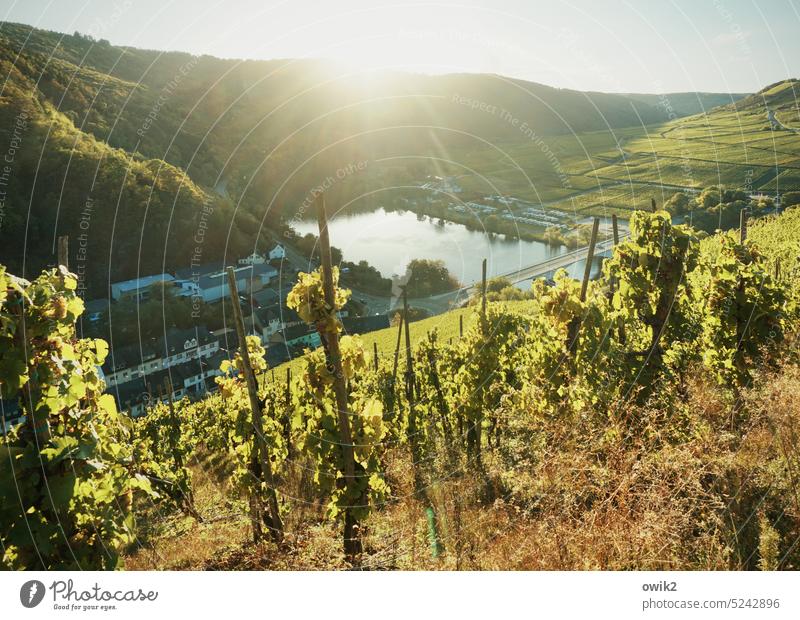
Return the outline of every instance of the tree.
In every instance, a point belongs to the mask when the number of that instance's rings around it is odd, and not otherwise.
[[[420,308],[408,307],[408,316],[409,322],[418,321],[430,317],[430,312]],[[392,326],[396,326],[404,319],[405,311],[401,309],[392,316],[390,323]]]
[[[676,192],[665,202],[664,207],[668,212],[674,215],[681,215],[687,212],[690,201],[688,196],[682,192]]]
[[[549,226],[545,231],[543,239],[545,242],[551,245],[559,245],[564,244],[564,239],[559,228],[555,226]]]
[[[406,285],[408,296],[412,298],[424,297],[447,292],[457,289],[459,285],[458,281],[450,274],[442,260],[414,259],[409,264],[406,271],[411,273]]]
[[[750,200],[750,206],[754,214],[763,214],[773,210],[775,206],[773,199],[769,197],[761,197],[756,200]]]
[[[502,276],[494,278],[488,280],[487,285],[487,294],[494,292],[499,292],[508,287],[512,285],[511,281],[507,278]]]
[[[307,233],[302,237],[296,237],[295,244],[298,249],[309,258],[318,261],[320,258],[320,247],[318,237],[312,233]],[[331,247],[331,258],[333,263],[337,264],[341,263],[343,258],[341,250],[335,247]]]

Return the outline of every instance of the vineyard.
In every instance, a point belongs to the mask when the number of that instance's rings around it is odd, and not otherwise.
[[[672,224],[667,211],[633,213],[629,238],[616,245],[599,278],[583,284],[557,272],[554,286],[535,280],[532,300],[524,303],[484,302],[473,306],[460,337],[443,339],[437,330],[411,336],[415,324],[399,323],[394,355],[377,357],[360,337],[343,335],[337,312],[349,298],[325,252],[319,271],[303,275],[286,300],[320,335],[323,345],[305,356],[302,371],[288,378],[269,372],[259,339],[241,334],[242,350],[222,367],[217,392],[200,401],[159,402],[135,420],[117,411],[96,370],[109,350],[104,341],[76,339],[75,322],[82,310],[74,276],[62,267],[29,282],[0,270],[0,383],[3,399],[17,399],[27,416],[23,425],[5,430],[0,452],[0,534],[4,567],[14,569],[208,568],[523,569],[800,569],[800,368],[795,347],[799,313],[800,208],[752,222],[748,229],[700,239],[690,227]]]

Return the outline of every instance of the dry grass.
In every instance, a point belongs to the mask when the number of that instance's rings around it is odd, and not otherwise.
[[[761,567],[800,569],[800,367],[792,361],[760,374],[738,402],[695,374],[682,395],[667,394],[643,407],[632,405],[618,416],[595,411],[578,419],[537,421],[516,410],[501,449],[487,450],[481,473],[460,463],[454,468],[444,467],[441,455],[430,468],[428,496],[436,512],[438,533],[445,551],[437,560],[432,557],[425,511],[426,503],[415,495],[410,454],[398,447],[387,454],[385,466],[393,497],[365,523],[363,570],[430,570],[753,569]],[[237,569],[306,570],[350,568],[341,552],[340,528],[324,522],[322,505],[314,495],[305,466],[298,464],[282,483],[283,493],[294,498],[287,520],[287,537],[280,547],[268,542],[253,545],[244,505],[226,486],[226,465],[207,458],[194,464],[196,497],[203,524],[175,512],[164,516],[152,511],[146,523],[144,542],[127,558],[128,569]]]

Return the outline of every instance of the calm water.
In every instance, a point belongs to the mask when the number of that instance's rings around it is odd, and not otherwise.
[[[506,240],[503,236],[468,230],[464,225],[446,222],[409,212],[387,211],[380,209],[374,212],[338,216],[329,222],[331,243],[342,250],[344,259],[353,262],[364,260],[376,268],[386,277],[404,273],[406,265],[414,258],[443,260],[452,275],[465,285],[481,280],[481,259],[487,258],[489,276],[508,273],[568,251],[564,246],[552,247],[541,242]],[[299,234],[318,233],[315,221],[292,222]],[[579,262],[570,268],[570,273],[577,277],[584,269]]]

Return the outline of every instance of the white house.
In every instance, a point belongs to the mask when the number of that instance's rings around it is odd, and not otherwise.
[[[244,258],[239,259],[237,263],[241,266],[248,265],[260,265],[266,263],[266,259],[263,255],[253,252],[252,254]]]
[[[256,327],[260,330],[261,334],[262,343],[268,343],[273,335],[282,329],[283,325],[280,314],[280,309],[277,304],[273,306],[256,309],[251,316]]]
[[[269,251],[269,260],[281,260],[285,258],[286,254],[285,249],[282,245],[278,244],[273,249]]]

